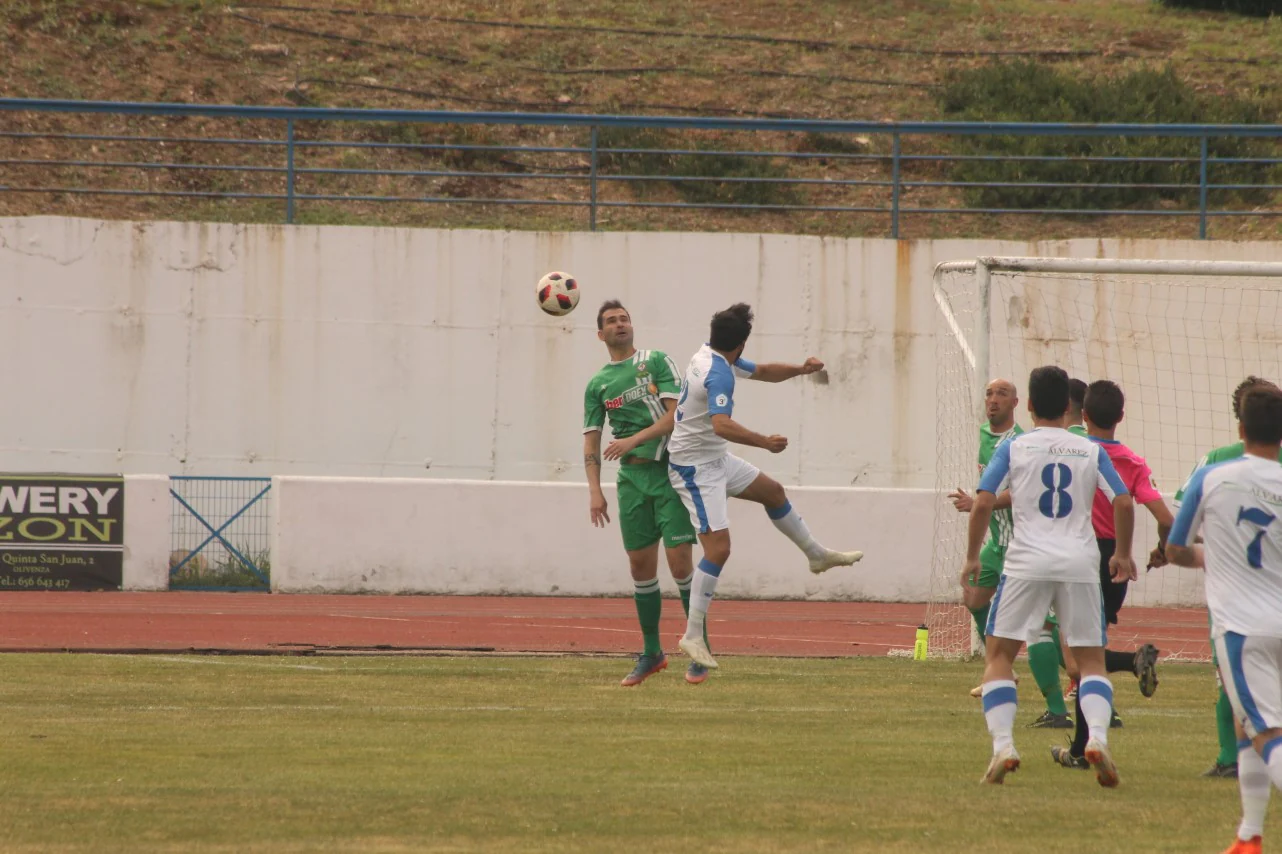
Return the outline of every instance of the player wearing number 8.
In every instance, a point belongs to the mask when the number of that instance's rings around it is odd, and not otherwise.
[[[986,665],[982,692],[985,717],[993,740],[993,755],[982,782],[1002,783],[1006,774],[1019,768],[1020,759],[1012,741],[1017,699],[1012,664],[1022,645],[1039,639],[1046,615],[1053,605],[1065,641],[1073,651],[1081,672],[1080,704],[1089,729],[1086,757],[1102,786],[1117,786],[1118,774],[1107,745],[1113,688],[1107,678],[1103,649],[1107,640],[1098,573],[1099,550],[1092,525],[1092,506],[1097,488],[1113,503],[1118,551],[1109,562],[1114,577],[1135,578],[1135,562],[1130,558],[1134,519],[1134,503],[1102,447],[1063,428],[1069,407],[1069,377],[1060,367],[1035,368],[1029,379],[1029,407],[1035,429],[1000,445],[984,472],[969,523],[967,557],[963,573],[979,575],[979,553],[997,494],[1009,486],[1014,526],[1001,580],[991,607],[986,634]]]
[[[1282,442],[1282,390],[1257,385],[1241,398],[1239,432],[1244,442],[1244,457],[1199,469],[1188,484],[1168,542],[1167,556],[1174,564],[1206,569],[1206,599],[1211,614],[1216,662],[1238,726],[1238,775],[1243,813],[1237,837],[1227,854],[1259,854],[1271,783],[1282,789],[1282,664],[1282,525],[1275,524],[1282,511],[1282,467],[1277,463]],[[1193,545],[1200,528],[1205,546]]]

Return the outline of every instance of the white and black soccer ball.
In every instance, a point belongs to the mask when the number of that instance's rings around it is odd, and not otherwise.
[[[573,311],[579,301],[580,294],[577,281],[570,274],[558,271],[546,273],[539,281],[536,290],[536,298],[541,309],[548,314],[556,316],[563,316]]]

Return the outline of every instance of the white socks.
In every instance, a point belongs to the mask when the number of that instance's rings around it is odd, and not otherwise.
[[[1015,681],[1010,680],[996,680],[983,683],[983,708],[989,731],[992,737],[994,754],[1007,747],[1013,747],[1013,729],[1017,708],[1017,697]]]
[[[787,500],[781,507],[773,509],[767,508],[767,514],[777,529],[783,533],[806,554],[808,558],[815,558],[822,557],[828,550],[814,539],[801,516],[795,510]]]
[[[1078,701],[1088,727],[1089,738],[1107,745],[1107,737],[1112,715],[1113,689],[1111,683],[1105,676],[1085,676],[1079,684]]]
[[[704,636],[707,612],[715,593],[721,567],[705,558],[700,561],[693,574],[691,586],[690,606],[684,638],[703,641]]]
[[[1239,741],[1238,766],[1239,787],[1242,806],[1242,820],[1238,830],[1238,839],[1247,840],[1262,835],[1264,821],[1270,798],[1270,788],[1269,769],[1260,755],[1254,748],[1250,740]]]

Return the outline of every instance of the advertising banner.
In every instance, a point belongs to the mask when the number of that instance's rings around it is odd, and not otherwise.
[[[52,474],[0,474],[0,590],[118,590],[122,588],[124,480],[123,476]]]

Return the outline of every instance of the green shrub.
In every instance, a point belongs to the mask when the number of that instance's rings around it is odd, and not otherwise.
[[[269,589],[270,582],[261,577],[229,553],[223,553],[217,562],[211,565],[199,554],[190,560],[181,568],[171,574],[170,589],[227,588],[250,589]],[[254,565],[262,576],[270,580],[270,552],[265,550],[254,553],[241,546],[241,551]]]
[[[956,162],[949,171],[953,180],[989,184],[966,189],[969,206],[993,208],[1117,209],[1151,206],[1154,202],[1196,207],[1198,198],[1200,139],[1188,137],[1102,137],[980,135],[954,138],[951,146],[953,154],[994,156],[1001,159]],[[996,63],[947,75],[939,95],[941,109],[948,121],[1179,124],[1255,124],[1269,121],[1262,106],[1252,101],[1198,94],[1170,70],[1141,69],[1113,78],[1089,78],[1026,61]],[[1211,164],[1208,175],[1210,183],[1268,183],[1277,170],[1267,164]],[[1209,158],[1268,157],[1270,141],[1211,137],[1208,146]],[[1019,161],[1018,157],[1190,158],[1190,162],[1130,161]],[[1261,202],[1269,196],[1264,190],[1226,191],[1212,191],[1211,202]],[[1084,187],[1001,187],[997,183],[1053,183],[1089,183]],[[1178,184],[1192,187],[1099,186],[1106,185]]]

